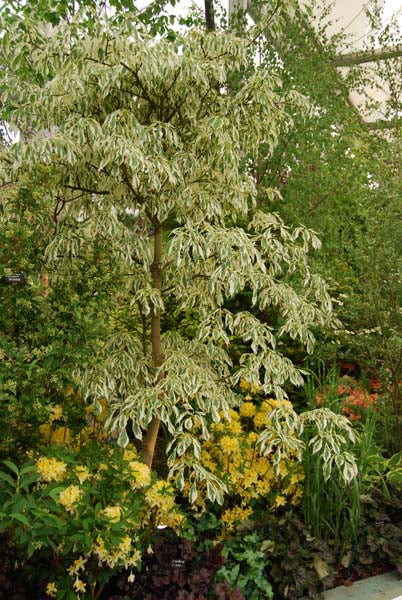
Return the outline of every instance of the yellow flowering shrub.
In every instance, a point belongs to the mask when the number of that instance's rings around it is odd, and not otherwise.
[[[129,445],[124,451],[116,445],[93,443],[76,449],[56,445],[47,450],[48,455],[32,456],[32,460],[21,468],[30,483],[21,488],[27,508],[23,516],[23,522],[17,520],[14,527],[17,542],[20,528],[21,540],[21,550],[30,556],[47,548],[57,555],[57,564],[64,567],[64,573],[55,573],[49,564],[52,579],[47,583],[46,594],[51,598],[85,598],[87,593],[100,594],[103,586],[113,574],[122,569],[140,568],[142,554],[152,543],[152,536],[159,526],[168,526],[181,533],[184,523],[184,516],[176,503],[175,490],[170,482],[158,478],[140,459],[135,448]]]
[[[239,522],[253,516],[255,510],[274,511],[285,505],[296,505],[300,502],[303,491],[302,485],[304,474],[297,454],[287,453],[278,461],[274,462],[274,451],[262,456],[258,443],[260,435],[269,424],[274,410],[280,407],[291,409],[291,404],[288,400],[281,401],[270,399],[252,398],[258,390],[243,380],[240,384],[241,390],[247,394],[244,401],[237,410],[230,410],[230,421],[226,420],[222,413],[220,423],[213,423],[210,428],[211,438],[202,444],[201,464],[225,483],[228,491],[225,503],[225,509],[221,515],[221,522],[226,534],[230,534]],[[206,494],[200,493],[195,501],[199,508],[204,511]],[[291,438],[295,434],[291,429],[288,433]]]

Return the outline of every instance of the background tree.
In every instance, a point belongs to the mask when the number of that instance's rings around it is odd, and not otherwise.
[[[281,70],[284,89],[288,91],[295,89],[309,100],[311,110],[309,114],[294,107],[292,114],[294,128],[282,130],[274,153],[265,155],[263,146],[252,167],[256,181],[262,183],[262,189],[272,186],[280,191],[282,197],[272,205],[286,221],[296,226],[301,223],[317,231],[323,244],[322,251],[311,258],[315,267],[328,281],[335,301],[336,315],[343,324],[335,335],[321,337],[310,366],[314,369],[321,360],[328,366],[344,360],[355,361],[367,377],[379,376],[383,381],[385,420],[384,424],[390,449],[400,448],[400,396],[401,364],[399,348],[401,281],[399,224],[400,220],[400,204],[397,199],[400,187],[400,128],[377,129],[363,122],[361,116],[349,102],[349,92],[355,89],[363,93],[367,82],[385,81],[390,90],[389,101],[381,106],[387,123],[396,125],[400,100],[400,59],[395,57],[370,64],[353,65],[344,76],[334,66],[339,35],[331,40],[327,34],[328,15],[324,9],[321,21],[314,20],[311,12],[297,11],[293,20],[287,19],[286,36],[271,35],[268,28],[260,39],[260,58],[263,66]],[[397,20],[382,26],[381,12],[373,4],[370,8],[373,31],[367,42],[366,51],[373,50],[378,42],[384,47],[395,47],[401,37]],[[305,360],[302,351],[298,359]],[[366,102],[373,109],[372,100]]]
[[[71,434],[85,422],[85,404],[76,397],[77,386],[72,373],[89,362],[99,344],[111,330],[110,309],[110,293],[119,291],[120,279],[112,278],[110,261],[104,254],[98,240],[93,240],[90,250],[83,248],[79,258],[66,270],[60,269],[56,279],[50,266],[45,264],[44,251],[55,233],[56,224],[55,209],[61,205],[51,202],[44,191],[21,180],[19,186],[8,184],[1,189],[0,210],[0,277],[22,271],[27,279],[24,285],[0,285],[1,312],[0,319],[0,383],[1,411],[0,455],[15,459],[41,442],[51,441],[44,434],[41,426],[48,422],[54,406],[58,405],[63,414],[62,421],[68,418]]]

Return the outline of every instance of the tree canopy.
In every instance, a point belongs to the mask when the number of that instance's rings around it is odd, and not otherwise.
[[[93,363],[78,375],[92,400],[106,396],[112,408],[111,426],[119,428],[121,444],[127,443],[126,425],[131,422],[136,438],[145,434],[144,457],[151,463],[160,421],[170,434],[170,465],[190,447],[199,457],[199,443],[192,430],[199,424],[203,437],[208,437],[207,419],[218,420],[237,401],[234,387],[243,378],[267,393],[283,398],[285,382],[302,383],[298,369],[277,348],[277,341],[284,335],[299,339],[311,351],[314,340],[312,326],[328,322],[331,304],[322,279],[310,273],[307,257],[310,248],[320,246],[315,233],[302,227],[287,228],[278,215],[257,208],[257,186],[249,165],[262,145],[267,153],[275,150],[280,130],[292,126],[286,103],[303,102],[296,93],[282,94],[277,76],[250,64],[249,40],[221,33],[210,35],[195,30],[172,41],[150,37],[143,25],[133,19],[98,19],[89,35],[78,18],[50,29],[22,20],[9,25],[0,47],[7,66],[2,79],[8,83],[3,101],[10,103],[9,121],[25,134],[21,141],[2,150],[3,178],[13,186],[32,184],[55,203],[56,233],[46,249],[47,264],[57,271],[75,263],[96,244],[101,244],[113,259],[116,279],[125,277],[129,308],[142,325],[142,335],[128,330],[109,337]],[[198,310],[198,323],[194,337],[187,339],[163,324],[166,301],[173,301],[178,311]],[[253,310],[231,311],[227,301],[246,289],[251,291]],[[246,344],[236,365],[228,352],[231,337]],[[281,317],[272,324],[257,316],[273,306]],[[231,83],[239,72],[246,73],[235,87]],[[272,198],[276,192],[259,188],[258,192]]]

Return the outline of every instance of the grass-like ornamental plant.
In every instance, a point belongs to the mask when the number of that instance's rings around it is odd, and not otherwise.
[[[346,417],[336,414],[325,407],[300,414],[300,420],[303,428],[305,441],[305,454],[313,457],[317,457],[319,470],[324,484],[330,479],[332,473],[337,469],[340,484],[344,486],[352,481],[358,474],[355,456],[348,450],[356,441],[356,435],[350,423]]]
[[[301,414],[304,428],[305,449],[303,455],[303,464],[305,475],[305,491],[303,506],[305,523],[319,539],[333,542],[339,557],[356,540],[360,517],[361,495],[364,489],[364,481],[369,465],[369,456],[373,449],[373,428],[375,420],[367,419],[360,436],[353,428],[347,417],[334,413],[325,407]]]
[[[307,382],[306,389],[310,407],[318,405],[319,409],[307,411],[300,416],[304,428],[303,439],[306,445],[303,455],[303,464],[305,472],[305,494],[303,498],[304,519],[315,535],[334,544],[338,557],[348,553],[348,561],[352,559],[359,542],[363,498],[369,498],[374,489],[380,489],[386,499],[390,499],[389,484],[402,485],[401,453],[397,453],[387,459],[384,455],[378,433],[381,429],[381,416],[382,397],[377,393],[382,387],[374,377],[370,382],[370,392],[354,378],[347,376],[339,377],[337,370],[331,370],[317,389],[311,377]]]

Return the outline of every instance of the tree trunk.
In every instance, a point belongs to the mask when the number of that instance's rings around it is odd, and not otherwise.
[[[163,246],[163,228],[162,224],[158,223],[155,228],[154,237],[154,259],[151,268],[153,287],[161,293],[163,280],[162,260]],[[161,367],[164,361],[164,356],[161,339],[161,334],[160,311],[154,307],[151,314],[151,334],[152,356],[152,363],[155,368]],[[150,423],[146,434],[143,441],[143,461],[151,468],[158,436],[160,424],[160,417],[154,416]],[[163,377],[161,371],[158,377],[158,381]]]
[[[215,21],[215,16],[214,9],[213,0],[204,0],[205,12],[205,17],[206,29],[208,32],[212,32],[216,30]]]
[[[402,405],[401,396],[400,369],[393,369],[391,366],[392,382],[391,397],[396,427],[396,432],[397,452],[400,452],[402,449],[402,440],[401,417],[401,409]]]

